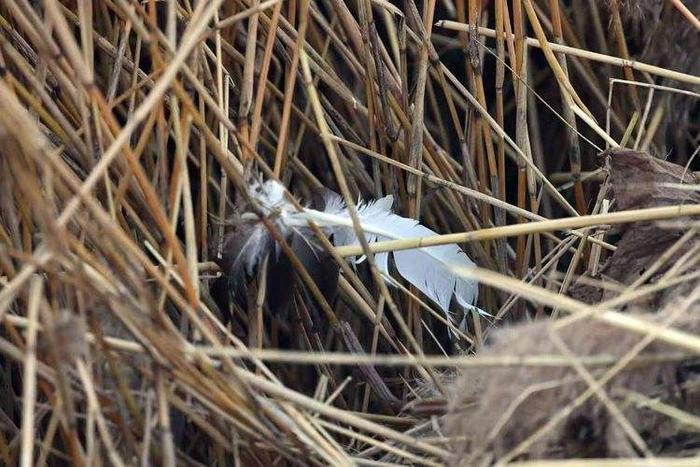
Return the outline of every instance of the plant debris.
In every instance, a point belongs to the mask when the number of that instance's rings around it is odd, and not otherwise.
[[[700,372],[685,370],[700,362],[696,356],[678,357],[677,348],[660,343],[650,343],[639,354],[640,363],[631,362],[602,386],[606,398],[618,409],[614,414],[595,393],[587,394],[589,386],[571,366],[482,368],[464,371],[455,386],[446,425],[449,435],[462,441],[455,441],[455,465],[477,465],[485,459],[501,459],[508,454],[511,459],[635,457],[641,449],[631,439],[622,424],[626,422],[643,442],[643,449],[655,455],[666,455],[700,447],[697,438],[692,437],[699,427],[685,425],[679,420],[637,402],[630,395],[640,395],[660,403],[666,403],[695,416],[700,415]],[[551,337],[554,332],[574,358],[605,355],[621,359],[642,340],[641,336],[598,321],[583,320],[554,331],[551,323],[544,322],[514,326],[496,333],[490,346],[482,352],[481,356],[515,355],[524,356],[561,354],[562,350]],[[696,334],[700,329],[699,309],[694,308],[674,326]],[[604,376],[610,367],[588,367],[589,374],[597,380]],[[637,316],[661,324],[665,314]]]
[[[697,222],[697,218],[677,218],[672,222],[639,222],[620,226],[608,233],[619,237],[615,243],[616,249],[603,263],[599,270],[599,279],[621,286],[631,286],[644,275],[650,275],[641,285],[657,283],[670,269],[678,268],[680,259],[688,260],[687,255],[694,252],[700,240],[693,232],[688,232],[688,225]],[[608,174],[608,196],[613,199],[616,211],[700,203],[700,193],[693,189],[695,181],[694,176],[688,169],[641,152],[623,149],[605,152],[602,157]],[[664,288],[658,293],[649,294],[643,298],[648,309],[658,309],[672,299],[691,290],[698,281],[692,280]],[[581,282],[575,285],[570,292],[572,296],[588,303],[596,303],[614,296],[611,290]],[[698,266],[689,261],[683,271],[688,274],[698,270]]]
[[[209,1],[1,0],[0,5],[0,465],[312,466],[498,464],[517,459],[619,457],[631,465],[641,457],[700,458],[698,287],[700,194],[696,191],[698,132],[698,1],[557,1],[213,0]],[[621,371],[593,392],[590,381],[617,365]],[[520,445],[558,412],[563,416],[536,440]]]

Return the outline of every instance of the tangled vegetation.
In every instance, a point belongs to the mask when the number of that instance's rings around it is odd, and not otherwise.
[[[700,464],[700,243],[697,236],[700,205],[695,169],[700,148],[700,3],[696,0],[423,0],[162,0],[0,0],[0,463],[4,465],[516,465],[636,465],[690,466]]]

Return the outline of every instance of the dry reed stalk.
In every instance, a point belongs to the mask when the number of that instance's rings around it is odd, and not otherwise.
[[[700,350],[695,331],[663,327],[623,310],[655,296],[693,288],[698,278],[694,220],[700,208],[688,199],[646,209],[635,206],[617,209],[603,171],[595,167],[596,148],[634,145],[660,157],[671,144],[676,162],[692,164],[698,125],[690,118],[700,82],[686,43],[678,41],[680,64],[670,70],[663,50],[639,35],[633,2],[602,4],[536,0],[479,2],[354,0],[221,0],[210,2],[3,0],[0,9],[0,372],[0,439],[0,458],[5,464],[87,465],[104,456],[112,464],[359,465],[409,464],[438,466],[451,462],[452,446],[439,426],[456,367],[486,374],[490,368],[569,369],[584,380],[587,398],[600,402],[641,450],[650,452],[618,398],[695,428],[693,415],[643,392],[609,393],[598,384],[596,371],[623,363],[607,354],[581,355],[559,345],[547,354],[469,354],[488,348],[493,331],[511,321],[567,314],[555,326],[578,326],[587,319],[673,346],[675,352],[625,356],[625,363],[671,365]],[[326,189],[342,193],[361,244],[341,248],[316,225],[308,226],[310,251],[340,277],[330,283],[280,230],[275,215],[260,219],[276,245],[272,254],[236,288],[223,264],[227,238],[244,238],[238,225],[241,206],[262,214],[249,190],[253,179],[280,180],[297,209],[316,202]],[[481,280],[479,307],[495,317],[454,306],[451,321],[409,283],[388,284],[378,270],[374,253],[459,243],[481,268],[456,272]],[[599,274],[625,247],[610,231],[659,222],[689,223],[648,268],[628,283],[618,284]],[[392,193],[395,213],[415,219],[441,235],[368,243],[355,211],[358,199],[370,200]],[[687,39],[698,28],[691,0],[670,2],[659,16],[659,31]],[[565,295],[573,283],[606,291],[593,305]],[[495,38],[495,52],[488,49],[481,37]]]

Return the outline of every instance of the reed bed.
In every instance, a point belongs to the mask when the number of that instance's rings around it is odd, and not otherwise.
[[[700,200],[696,178],[700,116],[700,3],[693,1],[423,0],[213,0],[209,1],[101,0],[0,0],[0,463],[4,465],[644,465],[700,465],[698,270]],[[394,195],[393,212],[416,220],[439,234],[337,247],[315,226],[318,271],[277,231],[274,219],[259,217],[276,243],[256,269],[232,278],[225,258],[247,238],[241,226],[241,206],[255,205],[250,188],[263,179],[282,182],[298,206],[309,206],[328,189],[341,194],[348,203]],[[378,253],[458,243],[478,267],[450,269],[450,273],[481,284],[475,309],[454,306],[447,317],[409,281],[387,281],[377,267]],[[555,392],[534,404],[526,398],[544,387]]]

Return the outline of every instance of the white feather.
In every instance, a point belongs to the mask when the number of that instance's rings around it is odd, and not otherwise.
[[[268,238],[269,234],[263,225],[259,225],[254,227],[250,235],[245,241],[241,247],[238,257],[235,259],[231,269],[235,271],[243,267],[248,275],[252,275],[257,263],[266,255],[268,246]]]
[[[472,308],[478,296],[478,284],[473,280],[466,279],[454,274],[450,268],[455,267],[474,267],[475,265],[459,246],[452,244],[392,252],[396,268],[400,275],[438,305],[451,321],[449,310],[453,297],[462,307]],[[341,197],[336,194],[328,195],[325,200],[326,204],[324,212],[307,208],[300,212],[293,209],[283,197],[283,187],[277,182],[269,181],[256,188],[258,201],[265,208],[281,215],[280,222],[291,228],[304,225],[311,219],[331,237],[336,246],[350,245],[359,243],[354,231],[352,221]],[[393,196],[389,196],[370,202],[359,202],[357,209],[361,225],[368,242],[415,237],[425,237],[438,235],[433,231],[414,220],[397,215],[392,212]],[[390,253],[380,253],[375,256],[378,268],[389,278],[388,258]]]
[[[437,304],[450,319],[449,310],[453,296],[461,306],[471,308],[478,297],[478,284],[473,280],[465,279],[452,273],[450,267],[475,267],[474,263],[457,245],[452,244],[391,252],[399,274]],[[435,232],[412,219],[402,217],[391,212],[394,197],[390,195],[373,202],[359,203],[357,209],[360,222],[368,242],[415,237],[436,236]],[[334,243],[338,246],[354,244],[358,244],[347,209],[338,194],[326,198],[326,208],[323,212],[307,209],[300,217],[314,220],[328,232],[333,234]],[[385,275],[389,276],[388,261],[388,253],[378,253],[376,257],[377,266]]]

